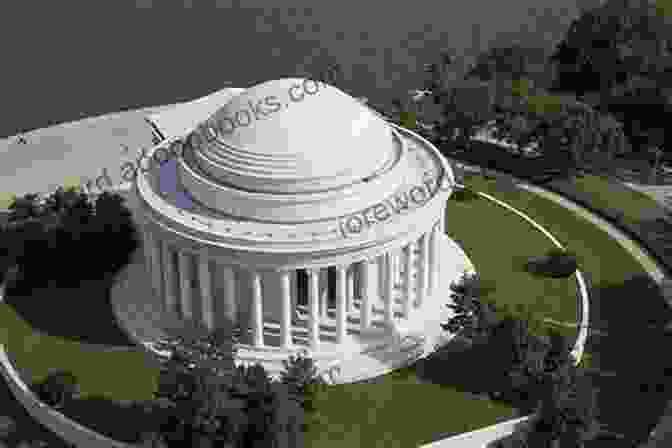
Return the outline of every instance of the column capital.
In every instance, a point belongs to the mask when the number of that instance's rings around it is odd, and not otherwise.
[[[347,272],[348,267],[349,269],[350,264],[338,264],[340,265],[335,265],[336,272],[338,272],[340,271],[344,273]]]
[[[367,264],[372,264],[377,263],[377,261],[378,255],[376,256],[370,256],[358,261]]]

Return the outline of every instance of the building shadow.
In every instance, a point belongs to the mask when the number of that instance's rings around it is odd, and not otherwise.
[[[492,349],[486,344],[472,344],[460,337],[456,337],[438,350],[425,358],[419,360],[412,366],[416,375],[420,381],[449,387],[471,395],[477,399],[488,399],[494,393],[498,392],[503,373],[502,366],[493,365]],[[517,408],[521,403],[508,402],[512,406]],[[517,409],[522,413],[528,409]]]
[[[7,445],[0,445],[11,447],[19,446],[19,442],[23,441],[40,440],[47,442],[49,447],[60,448],[72,448],[58,436],[43,426],[32,417],[15,398],[5,381],[0,381],[0,415],[10,417],[16,424],[16,430],[7,437],[0,439]]]
[[[113,276],[98,280],[86,280],[76,287],[44,286],[30,289],[7,287],[4,301],[36,332],[77,342],[123,347],[130,347],[134,345],[116,323],[110,301],[110,288],[113,282]]]
[[[116,401],[100,396],[88,396],[71,400],[59,411],[72,420],[100,434],[118,441],[128,443],[138,443],[141,433],[152,427],[152,423],[156,419],[144,412],[141,406],[130,401],[126,402]]]
[[[601,331],[590,331],[586,349],[591,356],[591,366],[598,370],[593,371],[595,385],[599,388],[598,399],[600,414],[600,422],[623,433],[631,440],[644,440],[664,411],[668,400],[672,395],[672,359],[665,355],[672,343],[672,332],[666,332],[665,327],[672,319],[672,309],[667,305],[654,281],[645,275],[635,275],[620,283],[591,285],[590,314],[591,327]],[[637,412],[623,412],[623,403]]]

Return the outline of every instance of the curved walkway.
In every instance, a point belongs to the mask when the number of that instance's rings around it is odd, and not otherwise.
[[[567,209],[605,231],[639,262],[648,275],[659,285],[665,275],[665,270],[641,247],[626,234],[615,226],[570,200],[559,195],[515,178],[516,185],[520,188],[548,199]],[[525,417],[450,438],[445,439],[426,445],[420,448],[464,448],[480,446],[485,446],[489,443],[511,434],[517,424],[523,421]],[[668,436],[667,443],[672,441],[672,403],[671,401],[665,414],[652,434],[657,441],[651,441],[644,447],[648,448],[668,446],[672,446],[670,443],[666,444],[664,439]],[[481,172],[481,168],[450,159],[453,164],[467,171],[476,172]],[[604,430],[605,435],[609,434],[619,438],[620,434],[609,433]],[[498,175],[507,175],[502,173]]]

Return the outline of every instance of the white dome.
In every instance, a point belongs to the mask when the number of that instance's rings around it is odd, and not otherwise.
[[[236,96],[199,126],[194,137],[194,161],[213,181],[248,191],[272,193],[305,193],[329,190],[354,184],[389,167],[398,155],[392,131],[388,124],[359,101],[333,86],[300,78],[289,78],[270,81],[254,86]]]

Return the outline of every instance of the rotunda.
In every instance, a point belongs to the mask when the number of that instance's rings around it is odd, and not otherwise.
[[[261,362],[271,373],[282,367],[281,361],[299,350],[307,350],[320,366],[346,365],[348,360],[395,346],[403,359],[398,343],[403,336],[416,335],[420,340],[420,356],[427,353],[437,338],[439,323],[449,297],[447,286],[465,268],[463,252],[445,234],[445,205],[455,183],[451,167],[435,147],[417,134],[387,122],[361,102],[332,86],[299,77],[268,81],[237,92],[206,119],[184,134],[166,138],[148,152],[149,167],[139,171],[134,185],[142,213],[141,230],[147,271],[155,298],[162,303],[163,312],[185,319],[197,319],[210,329],[232,323],[239,338],[239,357],[251,362]]]

